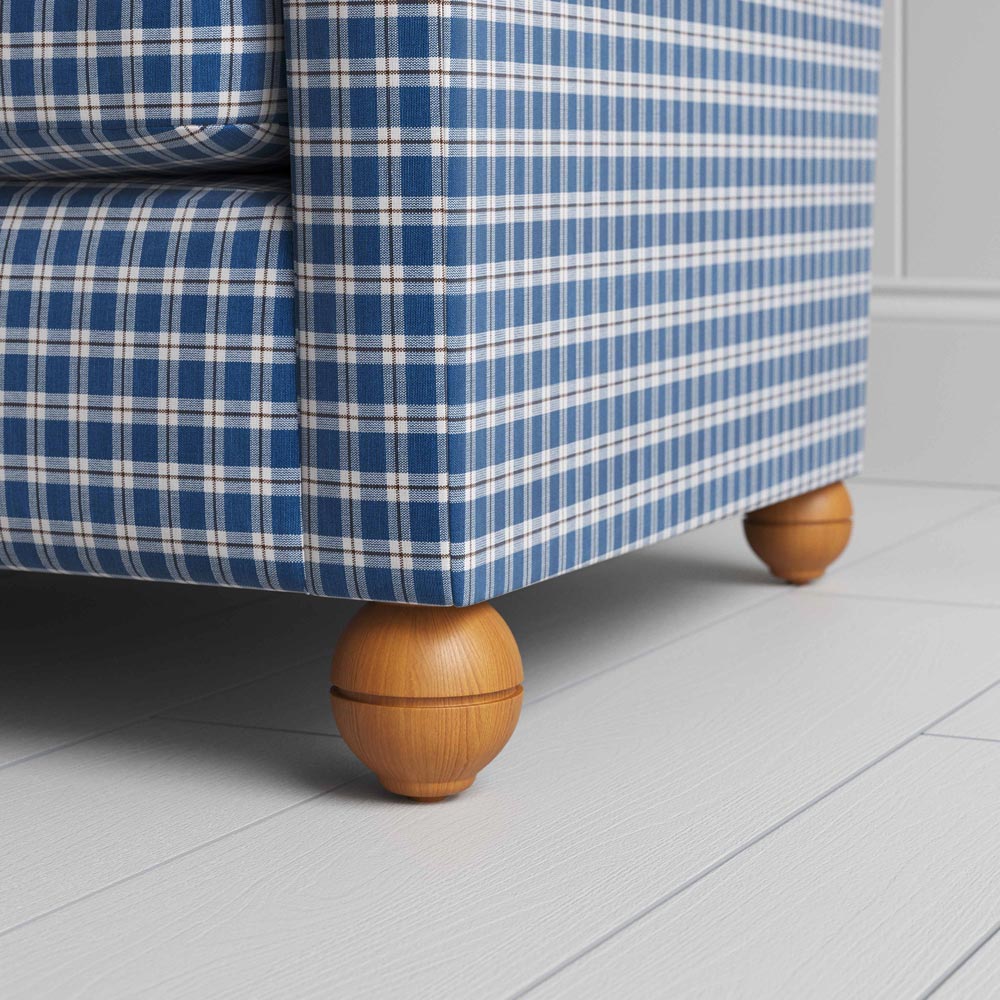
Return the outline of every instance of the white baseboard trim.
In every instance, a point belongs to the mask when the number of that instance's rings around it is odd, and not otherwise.
[[[952,306],[945,320],[926,313],[899,318],[876,318],[872,325],[869,366],[867,439],[865,473],[874,477],[915,482],[932,482],[959,486],[1000,488],[1000,397],[995,388],[996,373],[1000,368],[1000,330],[997,323],[981,322],[985,312],[976,313],[974,322],[957,321],[953,297],[944,297]],[[920,296],[912,296],[909,301],[922,302]]]
[[[956,279],[890,278],[876,278],[873,284],[872,299],[872,319],[877,320],[1000,324],[1000,282]]]

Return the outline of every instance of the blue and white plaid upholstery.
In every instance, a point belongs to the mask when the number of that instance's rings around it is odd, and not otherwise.
[[[286,0],[296,228],[306,584],[316,593],[412,602],[471,604],[721,517],[751,509],[858,472],[861,462],[880,23],[879,0],[487,0],[400,4],[378,0]]]
[[[288,159],[287,106],[281,0],[0,0],[0,177],[27,177],[132,171],[230,170]]]
[[[291,124],[291,207],[287,179],[0,183],[0,565],[156,577],[430,604],[469,604],[856,473],[861,464],[880,20],[878,0],[461,0],[403,5],[382,0],[284,0]],[[185,115],[235,124],[258,103],[281,122],[272,27],[239,34],[240,63],[221,61],[222,88],[208,82],[198,27],[161,63],[142,55],[143,80],[57,98],[114,56],[115,33],[95,35],[52,79],[36,75],[36,103],[4,76],[4,115],[36,115],[53,137],[103,103],[104,93],[130,94],[113,126],[129,132],[162,107],[166,133]],[[37,23],[17,4],[2,4],[4,73],[12,73],[12,39],[48,47],[73,40],[73,13],[105,7],[58,0],[37,5]],[[60,146],[0,162],[0,172],[144,165],[111,141],[99,154]],[[167,7],[219,20],[220,0],[145,0],[143,18]],[[238,0],[239,21],[264,25],[269,8]],[[132,38],[141,51],[167,37],[146,23]],[[110,136],[104,110],[86,126]]]
[[[0,184],[0,566],[297,590],[303,590],[292,227],[287,181],[238,180],[195,185],[190,182],[49,182]]]

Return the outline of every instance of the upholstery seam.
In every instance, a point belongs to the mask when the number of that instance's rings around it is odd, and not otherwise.
[[[461,570],[456,566],[455,549],[457,533],[452,498],[452,472],[455,444],[451,421],[451,394],[450,363],[452,351],[448,320],[448,288],[445,280],[441,286],[443,334],[445,345],[445,369],[443,374],[445,391],[444,422],[446,441],[445,454],[447,463],[444,495],[447,528],[446,563],[441,574],[445,587],[445,603],[457,606],[468,604],[467,595],[461,587]],[[443,136],[447,123],[442,65],[445,58],[446,32],[442,2],[436,1],[436,21],[438,36],[437,64],[436,69],[440,134]],[[440,258],[442,273],[447,271],[447,213],[442,213],[440,224]],[[448,159],[441,150],[438,157],[439,163],[442,202],[448,200]],[[461,501],[466,529],[468,531],[467,486],[463,486]],[[468,482],[469,448],[465,447],[466,483]],[[467,438],[464,420],[460,436]],[[463,378],[463,385],[468,396],[467,378]],[[463,342],[462,353],[467,349]]]

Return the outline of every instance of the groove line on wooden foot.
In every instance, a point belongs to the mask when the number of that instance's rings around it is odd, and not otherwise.
[[[520,685],[497,692],[464,696],[434,697],[429,698],[376,695],[353,691],[332,686],[330,691],[331,695],[349,701],[385,707],[461,707],[502,702],[520,696],[523,692],[523,686]]]

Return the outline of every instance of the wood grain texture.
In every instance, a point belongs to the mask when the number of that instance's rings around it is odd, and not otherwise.
[[[515,729],[521,709],[523,672],[516,641],[500,615],[488,603],[465,608],[370,604],[361,609],[344,630],[333,657],[331,701],[339,732],[358,757],[375,772],[383,786],[394,793],[426,801],[436,801],[468,788],[505,745]]]
[[[933,734],[997,741],[1000,745],[1000,685],[985,693],[966,706],[935,725],[931,731]]]
[[[1000,612],[887,601],[865,602],[788,590],[776,599],[526,708],[517,738],[470,791],[434,809],[407,809],[380,794],[373,779],[363,779],[155,869],[0,938],[5,1000],[72,995],[107,998],[143,995],[278,998],[330,995],[389,998],[510,996],[618,927],[999,678],[995,647]]]
[[[851,536],[853,510],[846,486],[838,482],[750,513],[744,518],[744,530],[751,548],[765,563],[774,575],[790,583],[802,585],[819,578],[844,550]]]
[[[941,983],[932,995],[935,1000],[980,1000],[980,998],[995,998],[1000,996],[1000,919],[985,942]]]
[[[123,879],[365,773],[340,739],[152,719],[0,771],[0,931]]]
[[[579,959],[530,995],[542,999],[612,996],[624,1000],[654,996],[870,998],[918,997],[998,921],[1000,898],[1000,747],[969,741],[919,738],[736,858]],[[988,991],[961,994],[970,998],[998,995]]]
[[[824,590],[848,593],[860,596],[891,597],[930,601],[949,601],[1000,608],[1000,506],[997,495],[983,491],[983,504],[980,508],[896,547],[876,557],[846,568],[823,583]]]

